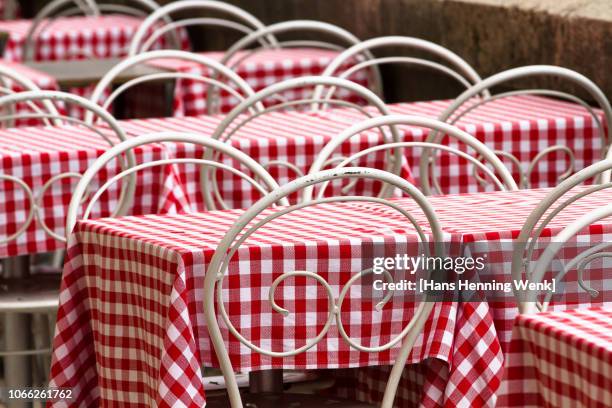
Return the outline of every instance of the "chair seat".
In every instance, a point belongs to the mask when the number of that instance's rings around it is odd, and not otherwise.
[[[376,405],[329,396],[308,394],[293,394],[289,393],[275,394],[266,394],[268,393],[254,394],[244,393],[242,396],[243,406],[250,408],[323,408],[327,407],[336,408],[372,408]],[[227,395],[207,397],[207,408],[230,408],[229,400]]]
[[[61,275],[57,274],[50,274],[48,275],[37,275],[24,278],[4,279],[0,279],[0,313],[42,313],[51,312],[57,309],[58,305],[59,292]]]

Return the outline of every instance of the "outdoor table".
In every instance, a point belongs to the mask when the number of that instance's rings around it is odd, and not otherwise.
[[[602,140],[596,123],[591,115],[580,105],[569,102],[538,96],[522,95],[495,100],[471,111],[457,121],[456,125],[470,134],[492,149],[513,155],[521,163],[521,168],[525,171],[538,154],[547,147],[558,145],[568,147],[574,154],[574,172],[586,167],[602,158]],[[473,174],[473,166],[455,156],[443,153],[437,161],[438,175],[442,192],[450,194],[483,191]],[[569,167],[569,159],[567,153],[557,152],[548,155],[538,162],[529,178],[529,188],[549,187],[557,185],[560,177]],[[451,102],[450,100],[440,100],[406,103],[388,104],[391,113],[396,114],[416,115],[437,118]],[[405,151],[415,179],[419,178],[419,162],[422,149],[416,148]],[[412,127],[400,127],[406,141],[421,141],[427,137],[427,131]],[[352,124],[364,117],[351,110],[337,110],[334,116],[336,120]],[[463,144],[445,138],[441,143],[469,152]],[[503,157],[517,183],[520,179],[518,169],[507,159]],[[605,123],[603,112],[596,109],[600,122]],[[491,190],[495,188],[490,182],[486,189]]]
[[[49,77],[54,79],[61,89],[69,89],[75,87],[84,87],[90,85],[94,85],[113,67],[124,59],[116,56],[112,58],[106,58],[86,59],[73,61],[69,60],[64,60],[37,62],[25,62],[24,65],[32,69],[45,74]],[[148,65],[138,65],[124,71],[116,77],[114,83],[119,84],[127,82],[140,76],[167,72],[167,70]]]
[[[515,156],[525,170],[541,149],[554,145],[564,145],[573,150],[575,172],[601,159],[602,141],[592,118],[580,105],[539,97],[521,96],[494,101],[482,108],[471,112],[459,121],[458,126],[474,136],[491,148],[505,151]],[[306,172],[314,157],[330,138],[366,117],[347,109],[332,109],[326,112],[312,113],[287,112],[264,115],[238,130],[231,140],[232,145],[239,148],[264,165],[271,161],[282,161],[295,164],[302,172]],[[217,115],[177,118],[142,119],[121,121],[122,129],[134,136],[161,131],[194,131],[209,135],[213,133],[222,117]],[[438,161],[438,171],[441,188],[443,193],[461,193],[482,191],[493,186],[481,187],[472,173],[473,169],[470,164],[453,156],[443,155]],[[532,187],[550,187],[558,184],[558,178],[569,165],[565,154],[551,154],[539,162],[530,178]],[[418,115],[436,118],[450,102],[449,100],[391,104],[388,109],[395,114]],[[199,197],[199,171],[193,166],[181,166],[181,176],[194,210],[203,210]],[[380,143],[381,137],[375,131],[351,138],[338,152],[345,157]],[[406,176],[418,180],[421,148],[405,149],[407,167]],[[428,131],[417,127],[398,126],[404,141],[423,141]],[[269,170],[281,184],[296,178],[295,172],[281,166],[271,166]],[[203,152],[199,147],[177,146],[177,157],[201,157]],[[384,168],[384,154],[363,159],[358,165],[374,165],[378,168]],[[447,138],[441,142],[468,152],[465,146]],[[244,208],[253,202],[248,200],[236,203],[235,208]],[[517,181],[520,175],[515,167],[509,167]],[[225,191],[225,197],[231,197],[232,191]],[[380,114],[369,108],[372,115]]]
[[[79,221],[70,240],[63,278],[51,373],[51,386],[73,388],[75,399],[69,403],[112,405],[127,401],[142,405],[175,406],[179,401],[185,406],[202,406],[205,396],[199,367],[216,365],[202,314],[203,277],[218,241],[243,211],[231,210],[177,215],[130,217]],[[337,297],[339,288],[351,275],[371,266],[373,256],[402,254],[417,239],[414,228],[398,213],[375,203],[356,202],[328,204],[288,213],[282,222],[266,225],[241,246],[226,275],[223,296],[230,318],[237,330],[257,344],[280,351],[286,345],[299,347],[327,317],[327,294],[312,281],[287,282],[277,295],[277,302],[295,313],[285,318],[273,312],[268,303],[268,291],[273,280],[287,270],[311,270],[329,281]],[[510,300],[437,303],[413,350],[397,400],[400,406],[423,405],[494,406],[503,371],[503,354],[517,309],[509,293]],[[528,214],[550,190],[542,189],[510,192],[479,193],[429,198],[445,233],[445,240],[476,256],[490,256],[487,272],[496,278],[508,280],[512,246],[500,245],[516,236]],[[392,364],[397,347],[382,353],[362,353],[350,348],[339,336],[335,326],[318,346],[299,355],[281,360],[256,354],[233,337],[225,338],[235,370],[245,371],[283,367],[299,369],[369,367],[358,371],[358,395],[369,401],[372,395],[381,395],[388,369],[384,364]],[[374,298],[357,294],[350,299],[343,319],[351,334],[376,345],[389,340],[413,314],[414,303],[401,296],[373,315]],[[581,214],[610,201],[606,194],[597,193],[579,201],[557,217],[545,231],[545,236],[553,235]],[[425,218],[410,198],[393,198],[393,202],[411,213],[428,234]],[[599,238],[612,231],[611,220],[602,220],[598,227],[584,233],[582,242]],[[609,282],[604,277],[593,283],[598,288],[609,288]],[[417,388],[411,380],[421,379]]]
[[[508,397],[500,401],[501,406],[518,406],[523,407],[538,406],[612,406],[612,309],[593,308],[550,312],[517,316],[507,360],[505,377],[502,387],[508,389]]]
[[[244,59],[244,52],[238,52],[229,64],[237,58],[240,62],[232,69],[240,76],[256,91],[285,80],[303,76],[320,75],[330,63],[339,53],[338,51],[310,48],[289,48],[287,49],[266,49],[260,50]],[[208,113],[206,105],[208,92],[206,84],[189,79],[179,79],[175,91],[174,116],[194,116]],[[167,59],[149,62],[159,67],[185,73],[197,74],[206,76],[210,74],[209,69],[191,61]],[[220,112],[227,112],[238,104],[238,99],[225,91],[220,91]],[[309,97],[313,89],[293,89],[285,95],[290,100],[296,100]],[[362,70],[347,78],[368,88],[370,82],[366,71]],[[357,103],[364,102],[345,90],[338,90],[333,97]],[[204,52],[200,54],[216,60],[222,60],[224,52]],[[353,65],[354,61],[349,61],[339,68],[346,70]]]
[[[127,49],[133,36],[143,19],[125,15],[103,15],[101,16],[85,16],[63,17],[54,19],[39,35],[35,42],[34,61],[42,61],[112,58],[127,55]],[[26,40],[26,36],[32,24],[32,20],[0,21],[0,32],[8,33],[8,37],[3,58],[10,61],[19,61],[23,60],[22,49]]]

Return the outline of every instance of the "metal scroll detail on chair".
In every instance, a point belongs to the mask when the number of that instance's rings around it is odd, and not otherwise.
[[[263,115],[291,107],[291,108],[306,105],[310,111],[324,115],[328,113],[321,108],[331,106],[338,106],[354,109],[366,117],[373,117],[372,111],[381,115],[387,115],[391,112],[381,99],[368,89],[351,81],[332,77],[308,76],[288,80],[269,86],[246,99],[225,116],[211,137],[222,141],[227,142],[243,127]],[[278,94],[295,89],[313,88],[318,86],[345,89],[365,100],[372,109],[368,110],[362,106],[346,101],[333,98],[333,94],[328,93],[326,97],[319,99],[308,97],[292,101],[282,101],[276,104],[269,103],[266,107],[253,112],[253,108],[258,106]],[[397,128],[393,125],[379,128],[385,142],[400,142],[400,137]],[[400,174],[402,169],[402,157],[401,152],[397,151],[388,159],[391,166],[386,169],[395,174]],[[217,187],[211,186],[214,181],[214,175],[204,169],[201,175],[202,190],[206,190]],[[276,160],[264,166],[280,166],[288,168],[299,174],[295,169],[294,163],[287,163]],[[216,207],[207,207],[212,210]],[[252,112],[249,116],[244,114]],[[205,157],[211,159],[210,155]]]
[[[160,50],[145,52],[126,58],[108,71],[96,86],[90,98],[94,103],[101,104],[104,109],[108,109],[111,104],[118,96],[131,87],[145,82],[172,79],[187,79],[215,86],[226,91],[241,101],[255,93],[245,80],[227,67],[208,57],[193,53],[175,50]],[[213,75],[207,76],[176,72],[149,74],[132,79],[124,83],[116,89],[102,102],[105,90],[111,85],[116,77],[129,68],[154,60],[163,60],[166,59],[176,59],[196,63],[204,67],[208,70],[229,80],[235,87],[234,88],[216,79]],[[212,103],[206,106],[210,114],[217,113],[218,103]],[[86,122],[91,123],[92,114],[87,114]]]
[[[265,27],[263,23],[254,16],[242,9],[224,2],[209,0],[184,0],[177,2],[172,2],[159,8],[149,15],[139,27],[132,40],[129,50],[129,55],[133,56],[141,52],[148,51],[155,41],[169,33],[174,35],[177,39],[176,30],[195,25],[225,27],[247,34]],[[192,18],[175,21],[167,21],[150,35],[148,33],[159,24],[161,19],[168,19],[172,14],[189,10],[192,14],[199,11],[216,12],[231,16],[235,20],[230,20],[226,18],[212,18],[208,17]],[[264,43],[270,45],[276,45],[276,41],[272,36],[268,36]]]
[[[394,63],[422,66],[432,69],[453,78],[466,87],[481,81],[480,76],[466,61],[448,49],[429,41],[413,37],[395,36],[389,36],[370,39],[355,45],[338,55],[326,68],[322,75],[327,76],[337,76],[345,78],[362,69],[383,64]],[[453,69],[441,64],[421,58],[398,56],[379,58],[369,58],[372,49],[384,47],[402,47],[426,52],[442,59],[454,67]],[[338,72],[339,68],[348,61],[361,55],[367,57],[344,72]],[[382,97],[382,88],[376,88],[375,92]],[[488,96],[488,91],[484,88],[482,96]],[[317,98],[321,96],[321,89],[316,94]]]
[[[605,127],[592,107],[581,99],[568,93],[544,89],[528,89],[506,92],[479,99],[463,110],[459,111],[466,103],[486,90],[513,80],[529,77],[534,77],[550,76],[563,79],[581,87],[593,98],[604,112],[605,123],[609,126],[612,122],[612,107],[603,93],[593,82],[586,77],[570,69],[554,66],[538,65],[515,68],[501,72],[485,79],[471,87],[455,99],[438,118],[442,121],[454,124],[468,113],[483,105],[499,99],[520,95],[544,95],[567,100],[581,105],[591,115],[601,137],[602,149],[602,159],[605,155],[605,150],[612,140],[610,135],[606,136]],[[563,153],[569,158],[569,165],[559,177],[559,181],[566,179],[574,170],[574,152],[566,146],[557,145],[548,147],[531,160],[524,171],[519,160],[509,152],[499,153],[510,160],[513,166],[517,167],[520,177],[518,183],[521,188],[530,188],[530,177],[538,163],[546,156],[552,153]],[[426,141],[438,143],[442,136],[437,132],[431,132]],[[431,157],[431,153],[427,149],[421,159],[430,162],[432,167],[435,168],[435,160]]]
[[[479,156],[484,158],[494,169],[497,175],[473,156],[454,148],[434,143],[416,142],[401,142],[382,144],[362,151],[342,161],[336,168],[343,167],[369,154],[384,150],[398,150],[403,156],[403,149],[417,147],[443,151],[459,156],[469,161],[487,175],[500,190],[514,190],[518,188],[510,173],[496,155],[481,142],[466,132],[453,126],[437,120],[423,117],[404,115],[389,115],[368,119],[352,126],[339,135],[333,138],[321,151],[311,166],[309,174],[315,174],[321,170],[341,144],[355,135],[373,128],[403,125],[422,127],[442,132],[472,148]],[[420,178],[421,189],[425,195],[432,195],[431,183],[436,187],[435,178],[430,182],[427,172],[423,172]],[[312,189],[305,189],[305,200],[312,198]],[[322,197],[324,190],[323,187],[318,193],[318,197]]]
[[[532,260],[536,251],[537,240],[543,236],[545,230],[556,216],[572,204],[589,195],[612,188],[612,182],[608,182],[587,186],[579,192],[571,194],[572,189],[588,180],[591,180],[612,169],[612,159],[605,159],[577,172],[562,182],[549,193],[530,214],[514,244],[514,248],[511,269],[513,281],[517,281],[526,277],[535,282],[541,281],[547,268],[563,244],[583,227],[603,217],[601,212],[594,212],[584,216],[567,227],[562,234],[557,235],[545,251],[546,257],[541,256],[533,268]],[[565,264],[557,277],[562,278],[566,273],[574,268],[579,268],[578,285],[592,296],[597,296],[597,292],[584,282],[583,277],[584,268],[591,262],[599,258],[605,258],[611,244],[605,242],[594,246]],[[521,294],[515,291],[521,313],[547,309],[552,294],[547,294],[542,303],[535,298],[536,292],[530,293],[527,299]]]
[[[98,172],[112,160],[131,151],[135,148],[143,145],[167,142],[182,143],[189,143],[202,146],[207,150],[213,150],[229,157],[239,162],[247,169],[252,172],[254,176],[250,176],[243,171],[223,164],[217,161],[191,158],[181,159],[174,159],[170,158],[138,164],[125,169],[108,180],[91,196],[83,214],[83,219],[88,219],[94,204],[111,185],[126,177],[132,177],[136,172],[152,167],[187,163],[222,169],[240,177],[245,180],[263,194],[278,188],[278,184],[263,167],[246,154],[225,143],[211,139],[202,134],[165,131],[139,136],[122,142],[112,147],[97,159],[87,170],[75,188],[67,213],[66,230],[67,234],[71,233],[76,223],[78,211],[86,195],[87,188]],[[286,200],[278,199],[280,204],[287,204]],[[211,191],[202,191],[206,195],[211,195]],[[255,178],[262,180],[260,184]]]
[[[435,302],[424,300],[420,302],[413,318],[401,331],[397,336],[385,344],[375,347],[366,346],[351,339],[344,328],[341,315],[341,307],[349,290],[357,280],[371,273],[371,268],[353,275],[340,290],[338,298],[335,298],[330,284],[318,274],[304,270],[284,272],[274,280],[269,293],[269,299],[272,309],[286,317],[290,312],[277,304],[275,300],[276,289],[282,282],[290,277],[304,277],[313,279],[324,288],[327,295],[329,311],[324,325],[314,338],[306,340],[306,344],[293,350],[276,352],[259,347],[243,336],[232,323],[223,304],[223,281],[230,261],[241,245],[254,233],[266,224],[283,215],[317,204],[355,201],[375,203],[385,206],[405,217],[415,230],[416,237],[422,244],[428,241],[425,231],[416,221],[411,214],[396,204],[379,198],[370,197],[331,197],[304,202],[288,207],[284,207],[268,215],[262,213],[280,199],[317,184],[344,178],[375,179],[393,186],[413,198],[425,216],[430,227],[435,256],[443,256],[442,231],[434,211],[424,195],[414,186],[397,176],[381,170],[355,167],[329,170],[305,176],[291,182],[265,196],[241,215],[220,242],[206,271],[204,286],[204,313],[208,330],[225,379],[232,408],[243,407],[233,369],[215,311],[216,309],[232,336],[254,351],[268,356],[281,357],[297,355],[313,347],[323,339],[335,322],[340,335],[351,347],[364,352],[376,352],[387,350],[403,341],[391,373],[382,404],[382,408],[387,408],[392,406],[399,380],[409,354],[433,307]],[[389,299],[387,295],[375,308],[379,311]]]
[[[24,102],[41,102],[46,110],[41,109],[31,114],[19,114],[0,117],[0,122],[24,117],[51,120],[54,125],[71,124],[76,124],[96,134],[112,147],[117,141],[123,141],[128,138],[117,122],[111,115],[86,99],[72,94],[56,91],[42,91],[38,90],[16,93],[0,97],[0,108]],[[26,231],[34,217],[43,230],[53,238],[65,242],[65,237],[53,231],[45,222],[45,218],[41,211],[45,208],[42,203],[45,193],[58,181],[71,178],[81,178],[80,173],[68,172],[55,175],[46,182],[36,194],[22,181],[12,176],[3,176],[8,180],[18,184],[23,188],[31,205],[29,214],[23,227],[18,230],[19,234],[15,234],[2,240],[7,241],[17,239],[19,235]],[[54,103],[65,103],[78,106],[99,117],[105,124],[109,130],[105,132],[78,119],[65,116],[59,113]],[[121,189],[119,202],[112,215],[125,215],[130,208],[135,190],[135,179],[131,176]],[[129,152],[121,163],[122,167],[131,167],[135,165],[135,160],[132,152]],[[108,134],[109,132],[118,140],[113,140]]]

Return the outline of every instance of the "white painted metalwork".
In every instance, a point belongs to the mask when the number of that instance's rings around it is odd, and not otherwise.
[[[317,48],[341,51],[351,46],[359,44],[361,40],[345,29],[329,23],[312,20],[291,20],[270,25],[250,33],[229,47],[220,62],[234,69],[241,63],[262,49],[268,48],[267,43],[260,43],[271,35],[277,39],[277,46],[282,48],[299,47]],[[304,40],[280,41],[277,37],[282,34],[287,34],[293,32],[310,32],[330,37],[339,42]],[[374,89],[382,89],[382,79],[377,65],[372,68],[373,85]],[[360,56],[367,61],[375,58],[369,50],[365,50]],[[258,41],[262,46],[255,48],[250,48]],[[235,58],[238,53],[242,53],[239,58]]]
[[[199,54],[176,50],[158,50],[140,53],[126,58],[113,67],[100,79],[90,97],[91,101],[102,106],[106,110],[117,97],[126,90],[140,83],[165,79],[188,79],[212,85],[228,92],[240,100],[244,100],[248,96],[256,94],[245,80],[226,66],[211,58]],[[212,73],[207,76],[176,72],[172,72],[143,75],[126,82],[113,91],[103,102],[105,91],[122,72],[140,64],[145,64],[150,60],[177,59],[197,63]],[[207,106],[209,114],[217,113],[219,98]],[[234,87],[216,79],[219,75],[229,81]],[[84,119],[90,124],[93,116],[90,112]]]
[[[92,7],[93,0],[53,0],[45,5],[37,14],[34,18],[30,27],[26,35],[22,51],[22,59],[26,61],[34,60],[36,39],[55,18],[79,14],[86,15],[94,15],[94,10]]]
[[[334,90],[344,89],[364,99],[368,105],[376,109],[380,115],[389,115],[390,111],[383,101],[375,94],[366,88],[349,80],[332,77],[310,76],[287,80],[274,84],[258,92],[244,100],[225,116],[213,133],[211,137],[226,142],[234,136],[238,130],[260,116],[283,109],[297,107],[305,104],[311,111],[321,112],[322,107],[339,106],[355,109],[366,117],[373,115],[365,110],[363,106],[342,100],[334,99],[332,94],[328,93],[325,98],[319,99],[312,97],[291,101],[282,101],[275,104],[271,103],[271,99],[280,94],[294,89],[313,88],[320,86],[334,88]],[[394,125],[379,128],[386,142],[400,142],[399,132]],[[202,189],[207,190],[211,189],[210,183],[216,183],[213,169],[203,168],[201,176]],[[388,159],[392,165],[388,170],[395,174],[400,174],[402,167],[402,158],[401,153],[398,149],[393,156]],[[261,106],[263,101],[268,101],[269,105],[249,115],[244,115],[253,111],[253,107]],[[294,163],[286,163],[274,160],[274,165],[292,168]],[[212,159],[209,153],[205,158]],[[291,128],[286,130],[291,133]]]
[[[440,120],[453,124],[469,112],[483,105],[502,98],[520,95],[543,95],[567,100],[582,105],[592,117],[600,135],[603,149],[602,156],[603,158],[608,147],[612,141],[612,136],[605,134],[605,125],[609,126],[612,121],[612,107],[604,94],[597,85],[586,77],[570,69],[555,66],[541,65],[534,65],[516,68],[504,71],[487,78],[474,85],[459,96],[449,105],[439,117]],[[588,93],[604,112],[605,124],[602,123],[594,109],[581,99],[568,93],[544,89],[526,89],[501,93],[487,98],[472,99],[482,94],[484,90],[518,79],[529,77],[548,77],[563,79],[580,87]],[[508,152],[503,153],[505,157],[511,158],[513,165],[518,164],[520,176],[519,185],[523,188],[530,188],[529,177],[539,162],[546,156],[554,152],[561,152],[569,157],[569,165],[559,177],[559,181],[565,180],[574,170],[574,152],[566,146],[556,145],[547,148],[538,154],[529,164],[526,170],[522,169],[519,160]],[[426,141],[437,143],[442,136],[436,132],[431,132]],[[610,181],[610,172],[602,173],[603,181]],[[424,158],[428,159],[430,152],[424,150]],[[472,102],[468,107],[463,106],[468,102]],[[435,167],[435,160],[431,165]]]
[[[355,162],[359,159],[377,151],[396,150],[403,156],[403,149],[417,147],[443,151],[459,156],[468,161],[476,168],[485,173],[500,190],[517,190],[518,188],[511,174],[499,158],[488,147],[466,132],[456,127],[434,119],[424,117],[404,115],[388,115],[365,120],[350,127],[334,138],[322,149],[309,170],[309,174],[317,173],[323,169],[341,145],[352,137],[370,129],[391,126],[397,126],[401,125],[422,127],[439,131],[475,150],[477,158],[455,148],[439,144],[422,142],[411,142],[385,143],[359,152],[339,163],[336,168],[341,168]],[[435,179],[436,175],[429,172],[427,166],[421,161],[420,177],[421,189],[425,195],[432,195],[432,190],[429,178]],[[306,188],[304,199],[307,200],[311,199],[313,192],[312,188]],[[432,182],[438,194],[442,194],[437,183]],[[484,158],[485,162],[491,166],[493,170],[481,163],[480,158]],[[324,187],[317,193],[319,198],[323,196]],[[392,163],[387,166],[391,167]]]
[[[88,219],[94,205],[103,193],[114,183],[126,177],[133,177],[135,172],[148,168],[165,165],[190,163],[210,167],[220,168],[239,176],[251,184],[259,191],[264,194],[278,188],[278,184],[266,170],[249,156],[228,144],[210,138],[202,134],[167,131],[165,132],[153,133],[125,140],[109,149],[94,162],[83,175],[75,189],[67,212],[66,233],[70,235],[76,223],[78,212],[86,196],[87,188],[98,172],[112,160],[130,152],[135,148],[141,145],[167,142],[182,143],[189,143],[202,146],[207,150],[213,150],[237,161],[254,174],[253,178],[239,169],[233,168],[217,161],[201,159],[164,159],[130,166],[108,180],[92,195],[83,213],[83,219]],[[205,197],[214,202],[213,190],[201,191]],[[285,200],[280,199],[278,203],[287,204]]]
[[[78,124],[93,132],[112,147],[115,142],[107,133],[111,133],[120,141],[126,140],[127,136],[115,119],[110,114],[88,100],[76,95],[57,91],[44,91],[38,90],[11,94],[0,97],[0,108],[26,102],[41,102],[44,107],[48,106],[50,113],[43,111],[25,115],[15,115],[0,117],[0,121],[9,118],[21,118],[26,117],[52,119],[54,125],[60,126],[66,124]],[[81,178],[80,173],[68,172],[55,175],[46,182],[39,191],[35,192],[21,180],[11,175],[0,175],[4,179],[11,181],[19,185],[24,191],[30,204],[30,209],[23,225],[17,232],[9,237],[0,237],[0,244],[16,239],[24,233],[34,218],[46,233],[57,240],[64,241],[64,237],[54,231],[45,223],[43,199],[45,194],[57,181],[68,178]],[[78,106],[88,112],[93,112],[109,129],[105,132],[79,119],[67,117],[59,113],[55,107],[54,103],[64,103]],[[114,214],[124,214],[131,205],[135,189],[135,178],[131,177],[122,187],[120,194],[119,202]],[[132,167],[135,163],[133,152],[129,152],[121,163],[123,167]]]
[[[242,9],[224,2],[211,0],[185,0],[169,3],[159,8],[149,15],[139,27],[134,36],[130,45],[128,54],[132,56],[145,51],[152,45],[153,41],[148,41],[147,37],[152,36],[155,40],[168,33],[176,32],[176,30],[191,25],[205,25],[220,26],[244,32],[243,27],[247,27],[252,31],[263,28],[264,24],[254,16]],[[226,18],[205,19],[193,18],[181,23],[176,21],[167,22],[167,19],[175,13],[189,11],[190,14],[202,12],[214,12],[231,16],[233,20]],[[269,35],[266,40],[271,45],[276,45],[276,40]],[[163,19],[170,28],[162,28],[160,24]],[[162,30],[160,34],[156,34],[158,29]]]
[[[347,292],[356,281],[372,272],[371,268],[357,273],[342,287],[339,296],[335,298],[331,286],[318,274],[303,270],[285,272],[274,280],[269,293],[269,301],[272,309],[286,317],[291,312],[279,307],[275,301],[275,293],[278,286],[285,280],[291,277],[301,276],[316,280],[327,292],[329,311],[325,325],[318,334],[303,346],[290,351],[278,351],[268,350],[254,344],[240,333],[233,325],[227,313],[223,300],[223,282],[229,262],[243,243],[261,227],[279,217],[297,210],[318,204],[353,201],[378,203],[398,212],[414,227],[421,243],[429,241],[421,225],[417,223],[411,214],[393,202],[373,197],[332,197],[303,202],[289,207],[282,207],[269,215],[261,217],[263,211],[290,195],[318,184],[341,179],[374,179],[393,186],[413,198],[428,220],[436,256],[443,256],[442,231],[434,211],[424,195],[415,187],[396,175],[380,170],[356,167],[347,167],[339,169],[328,170],[302,177],[275,190],[261,199],[239,217],[221,240],[206,271],[204,286],[204,313],[211,340],[225,380],[232,408],[242,408],[243,406],[233,369],[215,310],[217,311],[230,333],[244,345],[256,352],[270,356],[279,357],[293,356],[301,353],[314,346],[326,336],[331,327],[335,323],[342,338],[352,347],[365,352],[379,352],[388,349],[401,342],[401,348],[392,369],[381,407],[388,408],[392,406],[398,384],[409,354],[435,303],[430,299],[421,301],[416,309],[415,315],[408,325],[403,328],[400,333],[386,344],[376,347],[365,346],[350,338],[344,329],[340,311]],[[391,297],[386,295],[375,309],[379,312]]]
[[[603,173],[612,170],[612,159],[605,159],[575,173],[562,182],[549,193],[545,197],[529,215],[519,235],[514,243],[511,271],[513,280],[517,281],[526,277],[531,280],[542,279],[540,269],[537,275],[534,271],[538,268],[547,268],[551,261],[543,260],[534,267],[531,265],[536,249],[537,240],[541,237],[544,230],[557,215],[571,204],[586,196],[612,187],[612,182],[591,185],[577,193],[570,193],[573,188],[589,180],[595,179]],[[586,251],[565,265],[564,270],[557,276],[561,278],[572,268],[577,267],[583,270],[586,265],[596,258],[595,254],[609,247],[609,243],[603,243]],[[546,308],[550,299],[550,295],[545,296],[544,302],[536,302],[534,298],[525,300],[517,295],[520,312],[527,312]],[[562,240],[566,235],[556,237],[550,245],[554,256],[558,250],[553,249],[567,240]],[[596,294],[589,286],[582,281],[582,272],[581,271],[579,285],[592,295]],[[565,235],[575,230],[578,220],[572,226],[568,226]],[[594,220],[590,214],[582,220]]]
[[[345,77],[359,70],[376,65],[391,63],[397,63],[422,66],[436,70],[457,80],[462,84],[475,84],[481,81],[480,76],[466,61],[448,49],[429,41],[413,37],[397,36],[388,36],[370,39],[355,45],[338,55],[326,68],[322,75],[327,76],[336,76]],[[421,58],[412,58],[397,56],[382,58],[366,58],[365,61],[360,62],[346,72],[337,72],[342,65],[372,50],[385,47],[402,47],[431,54],[450,64],[454,69],[449,68],[441,64]],[[383,95],[382,86],[374,91],[379,95]],[[486,88],[482,92],[484,96],[488,96],[488,92]],[[320,89],[315,95],[320,98],[322,90]]]

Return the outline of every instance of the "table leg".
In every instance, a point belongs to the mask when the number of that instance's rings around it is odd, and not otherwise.
[[[249,375],[249,392],[254,394],[259,393],[279,393],[283,392],[283,369],[273,369],[271,370],[265,370],[250,372]]]
[[[5,321],[4,334],[6,351],[16,351],[30,348],[29,344],[31,339],[31,335],[29,318],[28,314],[7,313],[4,315]],[[4,359],[4,372],[6,387],[10,389],[22,388],[31,386],[31,356],[6,356]],[[12,278],[25,277],[29,274],[29,256],[20,256],[4,259],[2,262],[4,276]],[[31,407],[33,403],[20,400],[14,400],[7,406],[10,408],[18,408]]]

